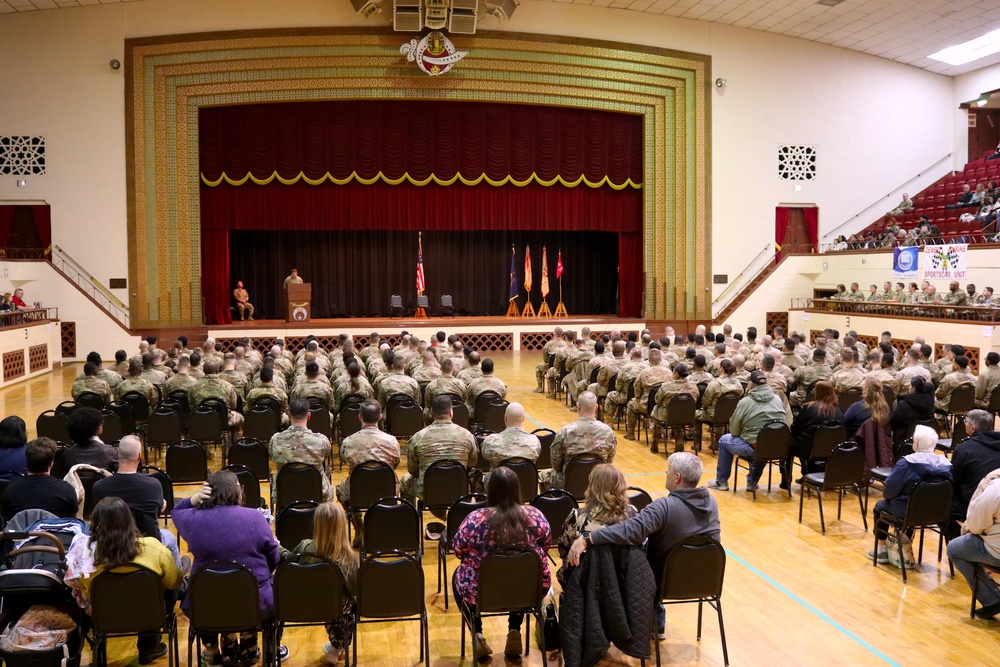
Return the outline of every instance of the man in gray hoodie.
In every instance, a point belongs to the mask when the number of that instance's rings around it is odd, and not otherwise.
[[[765,372],[756,369],[750,374],[749,391],[739,402],[730,421],[729,432],[719,439],[719,447],[716,478],[707,483],[707,488],[724,491],[729,491],[728,479],[731,473],[733,460],[737,455],[750,460],[754,457],[757,437],[761,429],[768,423],[774,421],[785,421],[786,415],[782,401],[767,384],[768,378]],[[762,471],[754,468],[748,477],[747,482],[748,490],[757,483]]]
[[[702,464],[697,455],[689,452],[675,452],[667,459],[666,488],[670,493],[667,497],[656,499],[636,516],[619,523],[586,533],[574,542],[567,557],[568,563],[574,567],[578,565],[581,556],[589,545],[615,544],[620,545],[640,545],[648,538],[646,553],[658,585],[661,580],[665,561],[669,552],[675,545],[691,536],[704,534],[716,540],[720,540],[720,526],[718,505],[705,488],[699,486],[703,470]],[[663,635],[664,621],[661,606],[658,621],[659,634]]]

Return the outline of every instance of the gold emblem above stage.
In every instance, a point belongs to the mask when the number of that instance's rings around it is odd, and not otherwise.
[[[468,55],[446,76],[428,76],[400,53],[398,32],[355,29],[273,30],[154,37],[126,41],[129,266],[133,326],[194,326],[202,322],[198,147],[198,110],[200,106],[286,101],[345,99],[446,99],[582,107],[643,115],[646,151],[644,157],[644,318],[649,319],[709,319],[711,252],[709,107],[710,60],[708,56],[622,44],[518,33],[481,31],[460,41]]]

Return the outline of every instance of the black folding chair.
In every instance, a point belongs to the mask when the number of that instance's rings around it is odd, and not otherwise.
[[[907,502],[905,515],[901,518],[887,512],[882,512],[876,520],[873,528],[876,538],[875,552],[873,552],[873,565],[877,568],[877,540],[879,525],[885,525],[887,531],[891,527],[897,539],[897,544],[902,544],[902,533],[911,530],[920,530],[920,539],[917,562],[921,564],[925,529],[929,529],[939,534],[938,561],[942,559],[943,545],[946,541],[945,527],[951,520],[951,504],[953,493],[953,486],[951,480],[924,480],[917,483]],[[903,583],[907,583],[905,558],[900,557]],[[954,567],[949,558],[949,566],[954,578]]]
[[[851,388],[846,390],[838,395],[839,406],[842,412],[846,414],[847,410],[855,403],[862,400],[862,391],[858,388]]]
[[[552,429],[544,428],[532,430],[532,434],[536,435],[539,439],[541,447],[540,454],[536,462],[536,469],[546,469],[551,468],[551,459],[550,450],[556,434]]]
[[[186,594],[189,623],[188,638],[188,665],[195,665],[193,651],[196,643],[199,656],[201,651],[200,633],[229,633],[262,631],[263,643],[263,664],[270,664],[275,653],[271,643],[272,634],[261,618],[258,586],[255,576],[247,566],[228,560],[216,560],[202,566],[192,575]]]
[[[118,413],[110,410],[105,407],[101,410],[103,422],[101,437],[103,441],[109,444],[119,442],[124,436],[129,434],[124,429],[121,418]]]
[[[132,412],[133,419],[138,426],[144,426],[150,415],[151,406],[146,396],[136,391],[128,391],[118,401],[129,406]]]
[[[807,473],[803,476],[800,494],[799,524],[802,522],[803,503],[807,491],[816,490],[818,499],[822,533],[825,534],[825,523],[822,496],[825,491],[838,491],[838,517],[840,521],[844,491],[852,491],[857,493],[864,526],[867,531],[867,520],[864,503],[861,494],[861,489],[865,484],[864,451],[853,443],[844,443],[839,446],[829,455],[824,472]]]
[[[353,519],[364,514],[372,504],[383,498],[391,498],[396,496],[397,482],[395,471],[386,463],[379,461],[369,461],[356,466],[350,473],[348,480],[349,501],[344,504],[348,520],[348,529],[349,537],[352,529]]]
[[[530,504],[541,512],[545,517],[551,528],[553,535],[561,532],[562,527],[571,511],[578,508],[577,500],[570,493],[563,489],[550,489],[537,496]],[[550,552],[549,558],[553,565],[557,564]]]
[[[103,410],[106,404],[104,399],[97,393],[89,391],[83,391],[76,399],[77,406],[91,408],[99,410]]]
[[[655,601],[652,612],[655,616],[659,604],[669,604],[698,603],[697,640],[701,640],[702,618],[702,604],[707,603],[717,611],[725,666],[729,664],[721,602],[726,564],[726,552],[720,543],[707,535],[695,535],[684,540],[672,548],[666,558],[661,578],[659,600]],[[654,626],[654,642],[657,667],[661,664],[660,642],[656,638]],[[640,662],[645,667],[645,659]]]
[[[303,463],[291,463],[283,466],[279,469],[274,479],[274,511],[279,512],[285,507],[297,501],[314,501],[318,503],[323,502],[323,492],[322,473],[314,466]]]
[[[788,497],[791,498],[791,483],[792,476],[789,452],[791,437],[789,427],[782,421],[774,421],[764,425],[758,434],[754,457],[750,460],[740,456],[735,456],[735,464],[736,478],[733,485],[733,492],[736,494],[737,482],[741,465],[741,461],[747,463],[746,468],[749,474],[754,467],[767,466],[768,472],[768,494],[771,490],[772,480],[772,466],[776,464],[784,467],[787,478],[789,480]],[[754,503],[757,501],[757,495],[756,482],[752,487]]]
[[[257,479],[262,481],[270,479],[270,462],[268,448],[263,442],[250,438],[241,438],[235,442],[228,448],[226,460],[229,464],[241,465],[245,466],[255,475]]]
[[[708,425],[710,441],[710,451],[717,451],[719,437],[728,431],[729,423],[742,396],[734,392],[729,392],[719,397],[715,405],[715,409],[711,419],[699,419],[695,431],[695,451],[701,451],[703,426]]]
[[[139,468],[138,472],[150,475],[160,483],[165,503],[165,508],[161,515],[163,518],[165,528],[169,517],[175,504],[175,497],[172,480],[168,474],[163,470],[154,466],[147,465]]]
[[[407,440],[424,427],[423,416],[423,411],[413,400],[397,404],[393,409],[390,415],[387,411],[387,416],[391,429],[391,434],[398,439]]]
[[[509,403],[501,399],[497,399],[488,403],[481,409],[476,409],[477,421],[481,423],[481,430],[493,433],[499,433],[506,429],[505,418],[506,409]]]
[[[201,444],[192,440],[180,440],[168,446],[165,456],[165,462],[166,472],[175,484],[200,484],[206,481],[208,474],[207,453]]]
[[[113,412],[118,415],[121,425],[123,435],[133,434],[137,432],[135,421],[131,406],[127,404],[119,402],[114,402],[106,405],[106,410]]]
[[[448,511],[445,530],[438,541],[438,581],[437,592],[441,593],[443,581],[444,583],[445,610],[448,611],[449,607],[447,556],[454,552],[452,544],[454,537],[465,518],[474,511],[486,507],[486,498],[483,494],[473,493],[462,497],[454,503]]]
[[[420,661],[429,662],[429,638],[426,605],[424,593],[424,577],[419,558],[400,552],[374,553],[361,563],[358,574],[357,624],[392,621],[416,621],[420,623],[421,638],[420,645]],[[356,666],[358,637],[356,624],[353,643],[353,658]]]
[[[168,609],[165,600],[165,592],[160,576],[148,569],[136,564],[131,564],[110,570],[105,570],[94,577],[90,591],[91,610],[90,615],[93,638],[93,652],[96,665],[108,667],[107,642],[109,638],[133,636],[151,632],[168,633],[168,665],[179,667],[179,647],[176,619],[172,604]]]
[[[632,486],[627,486],[628,496],[628,502],[638,511],[640,511],[653,502],[652,498],[648,492],[638,487]]]
[[[189,414],[188,419],[188,438],[207,446],[212,443],[218,443],[223,449],[223,458],[225,458],[225,444],[224,433],[228,424],[226,417],[220,416],[219,411],[209,405],[203,404]]]
[[[329,409],[318,399],[314,398],[310,398],[310,417],[307,424],[309,429],[314,432],[321,434],[332,440],[333,438],[333,428]]]
[[[538,472],[535,463],[526,458],[520,457],[511,457],[500,462],[499,466],[506,467],[514,471],[519,480],[522,502],[528,502],[532,498],[536,496],[538,492]]]
[[[307,501],[296,501],[287,505],[280,510],[275,521],[275,531],[278,541],[285,549],[292,550],[303,540],[313,538],[313,519],[318,503],[314,501]]]
[[[584,499],[589,483],[589,476],[595,467],[605,462],[600,456],[590,453],[583,453],[572,457],[566,465],[563,488],[579,501]]]
[[[542,600],[545,592],[542,588],[543,564],[535,551],[525,545],[491,551],[483,560],[478,573],[476,605],[472,609],[473,618],[503,615],[513,612],[525,612],[527,624],[525,635],[525,656],[529,655],[531,639],[531,615],[535,616],[540,626],[544,623]],[[465,657],[466,631],[469,621],[462,613],[462,628],[461,657]],[[543,667],[547,666],[547,656],[543,631],[539,633]],[[474,634],[474,629],[470,627],[470,633]]]
[[[657,435],[662,429],[665,449],[668,433],[672,434],[676,446],[683,450],[685,439],[685,433],[688,428],[694,430],[697,410],[697,402],[690,394],[677,394],[670,398],[666,410],[666,416],[664,422],[656,422],[652,417],[652,412],[650,412],[650,420],[654,423],[654,427],[652,451],[655,453],[658,449],[657,445],[658,441]]]
[[[274,614],[273,620],[274,638],[271,645],[279,646],[284,628],[323,625],[334,623],[341,619],[348,596],[345,580],[339,567],[323,555],[312,553],[290,554],[276,568],[273,578]],[[279,662],[275,661],[274,667],[279,667]]]
[[[271,437],[280,430],[281,422],[280,416],[269,409],[269,408],[258,405],[245,412],[243,430],[245,438],[250,438],[263,442],[270,442]]]
[[[84,498],[83,515],[84,519],[89,520],[96,502],[93,493],[93,488],[96,483],[105,477],[102,474],[94,470],[78,469],[77,473],[84,490]]]
[[[949,400],[948,410],[944,420],[945,427],[947,435],[951,436],[951,434],[956,422],[964,417],[970,410],[975,409],[975,386],[971,384],[965,384],[959,386],[954,389]]]
[[[421,556],[421,526],[420,515],[411,503],[400,497],[384,497],[371,504],[365,512],[360,552],[362,556],[388,551],[409,553]]]
[[[46,437],[56,441],[66,443],[71,441],[68,431],[68,421],[66,416],[53,410],[46,410],[40,414],[36,419],[36,432],[38,437]]]
[[[148,418],[145,429],[144,448],[144,458],[148,461],[152,460],[148,452],[149,448],[159,449],[182,439],[182,420],[179,410],[170,405],[161,403]]]

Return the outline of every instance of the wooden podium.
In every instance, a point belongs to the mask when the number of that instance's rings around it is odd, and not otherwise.
[[[311,318],[311,283],[292,283],[287,286],[286,295],[286,322],[309,322]]]

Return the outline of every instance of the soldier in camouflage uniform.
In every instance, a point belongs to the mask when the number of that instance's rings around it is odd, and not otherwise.
[[[688,377],[688,381],[695,385],[711,382],[715,378],[707,370],[707,360],[705,356],[697,353],[693,361],[694,365],[693,369]]]
[[[702,397],[702,407],[698,415],[698,419],[709,421],[713,419],[716,405],[721,396],[732,393],[742,396],[744,392],[743,385],[735,376],[736,368],[731,359],[721,359],[720,364],[720,376],[709,382]]]
[[[571,405],[575,405],[579,383],[588,381],[588,361],[594,357],[594,352],[585,344],[586,340],[581,338],[574,341],[575,351],[567,354],[565,364],[566,374],[562,382],[562,387],[570,399]]]
[[[433,419],[430,408],[435,398],[440,395],[454,395],[463,400],[467,389],[465,383],[454,375],[454,358],[447,355],[441,362],[441,376],[429,382],[424,391],[424,419],[429,422]]]
[[[269,445],[269,453],[276,469],[271,481],[272,505],[278,511],[275,479],[278,473],[286,464],[301,463],[312,466],[320,472],[322,480],[323,501],[332,501],[334,496],[326,463],[332,454],[332,446],[330,440],[324,435],[310,430],[307,425],[310,416],[308,400],[303,399],[294,399],[290,402],[291,424],[288,428],[272,435]]]
[[[472,382],[482,377],[483,373],[480,363],[480,355],[478,351],[472,351],[469,356],[467,367],[457,373],[457,377],[464,382],[467,386],[472,384]],[[544,393],[544,388],[542,392],[538,392],[536,388],[536,393]]]
[[[813,386],[818,380],[828,380],[832,374],[832,370],[826,363],[826,351],[817,347],[813,352],[812,362],[808,365],[800,367],[794,374],[795,389],[790,398],[791,405],[795,407],[801,407],[805,404],[809,388]]]
[[[193,377],[189,375],[190,359],[187,355],[183,355],[178,358],[177,365],[177,371],[174,376],[167,380],[163,388],[164,396],[168,396],[175,391],[186,391],[197,381]]]
[[[613,376],[619,375],[629,360],[625,356],[625,341],[617,340],[612,345],[612,357],[607,359],[600,365],[596,382],[589,385],[586,390],[593,392],[600,398],[607,397],[609,391],[614,391],[616,387],[609,387],[608,384]]]
[[[615,388],[607,393],[604,408],[605,421],[609,423],[613,420],[619,407],[626,405],[629,385],[637,378],[640,373],[648,367],[648,363],[643,360],[641,352],[638,348],[632,348],[629,354],[628,360],[619,370]]]
[[[841,360],[840,367],[830,375],[830,381],[835,391],[838,395],[850,389],[863,389],[866,376],[865,370],[857,366],[855,362],[854,351],[848,348],[844,348],[841,352]]]
[[[1000,354],[993,352],[989,352],[986,357],[986,369],[980,371],[976,383],[976,402],[977,406],[984,408],[988,407],[990,402],[992,393],[1000,384]]]
[[[218,368],[215,363],[210,361],[205,364],[205,377],[195,382],[188,390],[188,398],[191,411],[197,410],[208,399],[219,399],[226,405],[229,411],[228,426],[232,428],[241,425],[243,421],[243,415],[237,412],[237,394],[233,386],[218,376]]]
[[[548,383],[548,397],[555,397],[556,382],[558,382],[560,373],[560,366],[569,355],[575,352],[575,347],[573,343],[575,339],[575,332],[569,331],[565,331],[562,338],[563,344],[555,348],[552,357],[552,367],[545,372],[545,377]]]
[[[483,393],[487,391],[492,391],[498,394],[502,400],[507,395],[507,388],[504,382],[498,378],[494,376],[494,363],[491,358],[486,358],[481,364],[483,376],[469,385],[465,397],[465,401],[470,413],[470,417],[475,418],[474,410],[476,399]]]
[[[309,362],[305,368],[305,380],[298,382],[289,394],[289,401],[298,398],[308,399],[313,398],[319,400],[328,411],[335,405],[335,392],[328,383],[324,382],[326,378],[322,376],[319,365],[315,362]]]
[[[116,401],[120,401],[125,394],[133,391],[141,394],[145,396],[151,408],[156,405],[159,399],[159,392],[156,387],[140,377],[142,369],[141,363],[133,360],[129,362],[128,377],[123,380],[114,390],[114,397]]]
[[[301,284],[305,281],[298,275],[297,269],[293,268],[291,271],[290,275],[285,278],[283,284],[283,289],[287,290],[289,284]]]
[[[248,386],[248,381],[246,377],[236,369],[237,360],[235,353],[226,353],[224,356],[224,369],[219,373],[219,377],[232,385],[236,391],[238,396],[245,397]]]
[[[142,355],[142,365],[143,369],[140,376],[161,391],[167,379],[166,374],[153,368],[153,354],[148,352]]]
[[[126,350],[121,349],[115,352],[115,363],[110,370],[117,374],[121,380],[128,376],[128,356]]]
[[[200,350],[194,350],[189,356],[190,366],[188,371],[190,376],[197,380],[205,376],[202,365],[202,355]]]
[[[952,393],[958,386],[965,385],[975,386],[976,379],[969,369],[969,360],[964,356],[956,356],[953,363],[954,371],[943,377],[935,393],[935,411],[942,413],[947,413]]]
[[[667,412],[670,401],[676,396],[687,393],[696,403],[700,394],[698,386],[691,381],[689,367],[684,363],[679,363],[674,367],[671,379],[662,383],[656,395],[656,399],[651,417],[656,421],[665,422],[667,418]],[[683,451],[686,435],[683,429],[677,427],[672,435],[675,442],[675,451]],[[659,436],[660,430],[654,424],[653,431],[653,440],[650,451],[658,452]]]
[[[864,302],[866,299],[864,293],[860,291],[858,283],[854,282],[856,283],[851,283],[851,287],[850,291],[846,293],[845,298],[850,301],[859,302]]]
[[[340,377],[334,386],[334,401],[331,407],[334,414],[339,414],[343,400],[350,395],[357,395],[367,399],[373,399],[375,395],[374,390],[368,380],[364,377],[359,363],[355,360],[347,368],[346,374]]]
[[[251,357],[247,352],[246,348],[242,346],[237,346],[234,351],[236,359],[236,370],[242,374],[248,379],[262,366],[262,357],[253,349],[254,356]]]
[[[410,397],[418,406],[421,401],[421,395],[420,388],[416,380],[409,376],[404,374],[404,360],[396,355],[392,362],[392,370],[382,378],[378,388],[378,400],[384,409],[391,397],[398,394]]]
[[[381,407],[376,401],[369,399],[362,404],[360,415],[362,426],[361,430],[345,438],[341,445],[341,454],[349,469],[348,475],[336,488],[337,499],[343,504],[348,504],[350,499],[349,476],[356,466],[371,462],[382,462],[394,469],[398,468],[401,458],[401,451],[397,439],[391,435],[380,430],[377,426],[381,416]],[[362,517],[357,515],[354,522],[355,528],[360,530],[362,526]],[[399,494],[399,483],[397,478],[395,493]]]
[[[113,398],[112,391],[107,382],[98,377],[98,369],[97,365],[91,362],[87,362],[84,367],[84,374],[82,378],[75,381],[71,389],[71,396],[75,401],[83,392],[91,392],[101,397],[105,404],[112,402]]]
[[[580,392],[588,390],[593,391],[596,395],[597,382],[591,383],[590,380],[596,370],[599,378],[600,369],[607,364],[611,362],[612,357],[606,354],[606,348],[603,341],[596,341],[593,356],[585,363],[585,369],[580,369],[580,372],[583,377],[578,383],[572,396],[574,401]],[[593,383],[594,387],[590,388]]]
[[[425,350],[421,364],[415,368],[411,376],[420,384],[427,384],[441,376],[440,362],[437,359],[436,355],[431,350]]]
[[[893,367],[894,360],[891,354],[876,352],[872,352],[868,357],[870,361],[869,368],[868,377],[875,379],[880,382],[883,388],[888,388],[892,390],[894,395],[899,395],[901,391],[900,382],[900,374]]]
[[[475,438],[470,431],[452,422],[452,402],[447,396],[437,396],[431,407],[434,421],[411,437],[407,449],[407,472],[400,481],[401,491],[404,497],[412,501],[423,498],[423,481],[426,470],[436,461],[448,459],[456,460],[472,470],[478,462],[478,447]]]
[[[926,383],[933,383],[933,376],[929,368],[920,362],[921,353],[916,348],[910,348],[904,356],[904,366],[899,372],[899,393],[902,394],[912,393],[912,388],[911,383],[914,377],[921,376]]]
[[[558,431],[553,441],[550,452],[552,469],[544,471],[538,476],[542,489],[563,488],[565,481],[565,469],[571,459],[578,455],[588,453],[597,455],[607,463],[613,462],[616,452],[617,442],[615,434],[611,427],[596,419],[597,397],[591,392],[587,391],[580,394],[577,405],[579,417],[576,421],[571,422]]]
[[[956,356],[964,356],[964,346],[958,345],[944,344],[942,347],[942,355],[935,361],[931,370],[938,384],[941,378],[953,371],[953,363]]]
[[[515,402],[508,405],[505,414],[505,421],[506,429],[499,433],[495,433],[486,437],[482,444],[481,451],[482,457],[490,463],[490,468],[494,469],[502,462],[510,458],[519,457],[536,463],[541,451],[541,446],[538,437],[524,430],[523,425],[525,417],[524,409],[521,404]],[[488,480],[488,476],[484,480],[484,485]]]
[[[635,381],[634,398],[628,403],[625,439],[630,440],[636,440],[635,430],[639,415],[647,415],[648,395],[653,387],[669,381],[673,378],[673,373],[669,367],[661,363],[662,357],[660,349],[650,349],[649,354],[649,366],[640,373]]]
[[[952,281],[949,286],[949,292],[945,294],[941,300],[945,304],[955,306],[966,306],[968,303],[968,295],[966,291],[962,290],[958,281]]]
[[[265,364],[255,382],[255,386],[251,386],[244,401],[244,410],[250,410],[257,399],[263,396],[271,396],[278,402],[281,415],[281,422],[282,428],[287,427],[290,422],[288,412],[288,397],[286,392],[274,382],[280,376],[274,375],[274,369]]]
[[[765,375],[767,380],[767,384],[781,401],[786,414],[786,424],[790,426],[793,420],[791,405],[788,399],[788,395],[787,388],[789,384],[784,375],[776,370],[778,364],[772,356],[770,359],[766,358],[762,360],[761,370]]]
[[[92,351],[87,356],[87,362],[92,363],[96,366],[97,370],[96,377],[105,381],[112,391],[123,379],[116,371],[102,368],[102,359],[99,353]],[[86,377],[85,373],[81,373],[75,380],[78,381]],[[125,370],[127,374],[127,365]]]

